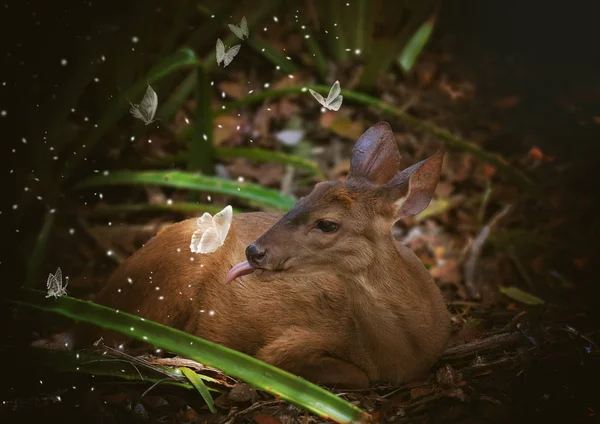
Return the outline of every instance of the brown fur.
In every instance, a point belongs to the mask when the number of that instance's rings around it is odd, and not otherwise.
[[[97,297],[96,302],[183,330],[248,354],[319,383],[348,387],[366,387],[373,380],[387,380],[398,385],[419,378],[438,360],[447,344],[449,333],[449,318],[439,289],[420,261],[410,249],[393,240],[390,231],[395,219],[397,198],[385,199],[381,191],[394,192],[394,186],[384,187],[378,179],[391,172],[380,168],[395,161],[379,161],[375,152],[366,159],[372,162],[354,170],[347,183],[321,183],[287,214],[249,213],[235,215],[224,245],[209,255],[190,253],[189,244],[197,223],[195,218],[174,224],[158,234],[117,269]],[[267,270],[244,276],[226,286],[222,283],[230,268],[245,259],[244,249],[253,242],[267,251]],[[119,343],[125,339],[123,335],[103,333],[95,328],[84,326],[76,333],[77,346],[87,345],[102,335],[107,343]],[[417,187],[437,184],[441,159],[437,157],[415,168],[415,176],[423,169]],[[325,218],[341,223],[337,233],[322,233],[315,229],[315,222]],[[382,137],[379,130],[376,142],[393,142],[393,137]],[[389,146],[368,151],[389,152]],[[423,174],[436,172],[435,181]],[[397,193],[406,194],[406,186]]]

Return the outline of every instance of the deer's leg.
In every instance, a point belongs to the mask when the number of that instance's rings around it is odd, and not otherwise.
[[[369,379],[366,373],[354,364],[332,356],[328,353],[332,350],[331,342],[335,338],[327,338],[320,334],[303,329],[291,328],[286,331],[279,337],[259,350],[256,355],[257,358],[314,382],[328,386],[348,389],[353,388],[367,388],[369,384]]]

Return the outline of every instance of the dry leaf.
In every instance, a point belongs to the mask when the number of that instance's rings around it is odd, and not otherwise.
[[[252,419],[258,424],[281,424],[281,422],[279,419],[272,416],[262,414],[258,414],[252,417]]]
[[[320,123],[322,126],[343,137],[353,140],[358,140],[365,130],[365,125],[363,121],[359,120],[353,120],[346,116],[338,114],[334,112],[328,112],[331,114],[335,115],[332,120],[330,116],[325,117],[328,113],[321,114]]]
[[[218,85],[219,89],[223,92],[228,96],[234,99],[240,99],[246,95],[246,90],[244,90],[240,84],[234,82],[224,81]]]
[[[226,115],[222,115],[215,118],[214,139],[214,144],[217,146],[221,145],[223,142],[229,139],[237,132],[237,128],[242,122],[240,118],[232,116]]]
[[[507,109],[512,108],[519,104],[521,100],[519,96],[515,95],[511,95],[502,98],[498,100],[493,103],[493,106],[502,109]]]
[[[424,396],[431,394],[434,390],[434,386],[431,386],[427,387],[417,387],[410,390],[410,393],[411,399],[415,399]]]

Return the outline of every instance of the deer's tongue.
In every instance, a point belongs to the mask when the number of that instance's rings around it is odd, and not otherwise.
[[[228,273],[225,279],[224,283],[226,284],[231,282],[237,278],[241,276],[247,275],[252,273],[256,270],[247,262],[249,261],[244,261],[232,267]]]

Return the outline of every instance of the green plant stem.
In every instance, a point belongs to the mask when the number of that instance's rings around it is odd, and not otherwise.
[[[194,124],[194,128],[201,130],[199,131],[194,131],[190,148],[188,159],[188,168],[193,171],[198,170],[206,175],[214,175],[214,169],[213,129],[213,120],[211,104],[211,88],[208,73],[204,66],[200,66],[194,71],[197,75],[196,93],[197,107],[195,111]]]

